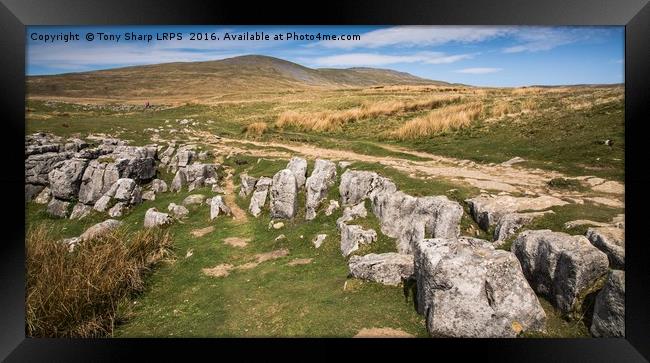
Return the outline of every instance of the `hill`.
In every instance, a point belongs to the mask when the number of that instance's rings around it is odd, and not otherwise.
[[[447,85],[448,83],[423,79],[407,73],[386,69],[364,68],[332,69],[313,69],[291,62],[273,57],[254,55],[248,55],[214,61],[198,62],[183,62],[136,66],[96,71],[55,75],[27,77],[27,92],[29,97],[36,98],[50,97],[61,98],[96,99],[122,100],[163,99],[182,101],[208,99],[225,94],[247,92],[272,92],[294,90],[352,88],[382,85]]]

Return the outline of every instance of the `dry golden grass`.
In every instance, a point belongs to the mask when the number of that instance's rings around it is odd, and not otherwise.
[[[330,131],[338,129],[346,123],[368,118],[383,116],[388,116],[404,112],[410,112],[425,109],[430,109],[443,106],[460,100],[459,96],[446,95],[432,97],[422,100],[400,100],[384,101],[372,103],[366,103],[359,107],[341,111],[324,111],[312,113],[301,113],[294,111],[286,111],[280,114],[275,125],[281,128],[291,126],[306,131]]]
[[[423,116],[411,120],[400,127],[391,134],[398,139],[411,139],[431,136],[443,132],[469,126],[473,121],[477,120],[482,111],[483,107],[481,103],[470,103],[450,106],[434,110]]]
[[[504,99],[496,102],[492,108],[490,112],[491,116],[499,118],[500,117],[517,112],[518,108],[513,101],[508,99]]]
[[[255,122],[244,126],[243,131],[246,135],[251,136],[258,137],[262,135],[268,129],[268,125],[264,122]]]
[[[130,295],[143,289],[143,274],[168,255],[172,240],[168,232],[152,229],[130,234],[121,230],[112,232],[93,240],[84,242],[70,253],[67,245],[56,240],[52,237],[47,226],[41,225],[39,227],[29,230],[26,237],[26,265],[27,269],[26,324],[27,335],[31,337],[97,337],[110,336],[121,305],[128,301]]]

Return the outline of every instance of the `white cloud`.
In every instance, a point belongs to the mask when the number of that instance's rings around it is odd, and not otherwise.
[[[485,74],[498,72],[502,70],[502,68],[497,68],[481,67],[478,67],[474,68],[467,68],[455,71],[458,73],[473,74]]]
[[[559,46],[565,45],[581,41],[586,41],[598,37],[603,33],[603,29],[583,28],[524,27],[518,32],[511,34],[520,44],[504,48],[501,50],[505,53],[536,52],[550,50]]]
[[[377,48],[387,46],[429,46],[440,45],[451,42],[471,43],[483,41],[507,34],[511,30],[503,27],[459,26],[400,26],[376,30],[361,34],[361,39],[357,41],[322,41],[314,44],[314,46],[322,46],[328,48],[338,48],[342,49],[361,48]]]
[[[332,67],[333,66],[345,66],[349,67],[360,66],[380,66],[392,64],[405,63],[445,64],[452,63],[465,59],[471,58],[473,54],[464,54],[450,55],[440,52],[419,52],[417,53],[402,55],[388,55],[376,53],[350,53],[327,56],[319,57],[311,59],[303,59],[308,63],[318,66]]]

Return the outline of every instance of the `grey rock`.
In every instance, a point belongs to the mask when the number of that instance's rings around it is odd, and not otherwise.
[[[480,195],[480,196],[466,200],[468,204],[473,218],[483,230],[487,230],[492,226],[496,225],[500,218],[507,214],[524,211],[539,211],[548,209],[555,206],[561,206],[569,203],[558,198],[550,196],[530,197],[515,197],[508,195],[490,196],[492,195]]]
[[[212,220],[221,214],[226,215],[231,215],[231,210],[225,203],[222,196],[216,196],[211,198],[210,205],[210,220]]]
[[[511,250],[517,257],[521,263],[523,271],[532,288],[538,293],[548,298],[552,304],[565,313],[571,312],[581,291],[592,286],[595,281],[606,273],[608,268],[608,262],[607,255],[597,249],[583,236],[572,236],[565,233],[546,230],[529,230],[521,233],[512,245]]]
[[[70,200],[78,195],[82,177],[88,161],[83,159],[69,159],[61,162],[55,166],[53,170],[49,172],[48,176],[51,190],[53,196],[59,199],[66,200]]]
[[[225,191],[221,186],[217,184],[213,184],[211,188],[211,191],[214,193],[225,193]]]
[[[25,182],[28,184],[43,185],[45,186],[49,184],[49,174],[59,163],[72,157],[72,153],[62,152],[63,153],[53,152],[46,152],[48,153],[29,155],[25,161]]]
[[[389,179],[378,175],[377,173],[366,171],[346,170],[341,176],[341,180],[339,188],[339,192],[341,197],[341,205],[346,206],[356,204],[379,193],[390,193],[398,191],[396,185]]]
[[[272,179],[265,177],[261,177],[255,185],[255,190],[251,198],[249,206],[249,211],[253,216],[258,217],[261,213],[264,206],[266,202],[268,191],[272,183]]]
[[[188,184],[188,191],[190,191],[190,192],[196,189],[203,187],[204,185],[205,178],[201,177],[197,177],[199,178],[196,178]]]
[[[335,200],[330,200],[328,205],[325,210],[325,215],[328,216],[332,215],[334,212],[334,211],[339,209],[340,207],[339,202]]]
[[[593,318],[590,330],[593,336],[598,337],[625,337],[625,272],[620,270],[611,270],[604,287],[598,294],[595,301]]]
[[[79,191],[79,201],[86,204],[93,204],[103,195],[107,192],[110,188],[120,177],[120,171],[115,163],[108,163],[92,160],[89,163],[83,174]]]
[[[598,227],[596,228],[589,228],[586,233],[586,236],[593,245],[603,252],[607,254],[611,268],[625,270],[625,233],[624,229],[613,227]]]
[[[552,211],[546,211],[542,212],[520,213],[511,213],[503,215],[496,224],[494,235],[495,247],[500,247],[507,238],[513,235],[521,228],[535,219],[541,217],[547,213],[555,213]]]
[[[61,199],[52,198],[47,207],[47,213],[51,216],[62,218],[66,218],[69,213],[69,208],[72,202],[67,201],[59,200]]]
[[[296,179],[296,184],[299,189],[305,187],[307,168],[307,163],[306,159],[297,157],[292,157],[286,167],[286,168],[292,171]]]
[[[339,161],[338,166],[343,170],[350,166],[353,163],[346,161]]]
[[[391,253],[374,254],[374,253],[361,256],[352,256],[347,264],[352,277],[368,280],[388,285],[395,286],[399,285],[402,281],[408,279],[413,275],[414,267],[413,255],[400,254],[391,252]]]
[[[147,190],[142,193],[142,200],[154,201],[156,197],[156,195],[154,191],[152,190]]]
[[[88,228],[84,233],[79,236],[80,241],[88,241],[99,237],[105,234],[118,228],[122,225],[122,222],[114,219],[109,219],[102,222],[96,224]]]
[[[168,188],[167,184],[164,180],[158,179],[154,179],[151,184],[151,190],[155,192],[156,194],[163,193],[168,191]]]
[[[25,184],[25,202],[28,202],[34,199],[43,191],[45,187],[41,185],[27,184]]]
[[[363,201],[353,206],[349,206],[344,209],[341,217],[338,218],[336,222],[337,229],[341,229],[342,224],[345,224],[357,218],[363,218],[367,217],[367,211],[365,207],[365,203]]]
[[[326,199],[330,187],[332,187],[336,182],[336,165],[332,162],[327,160],[317,159],[311,175],[306,181],[306,211],[305,216],[306,220],[313,220],[316,216],[316,212],[322,201]]]
[[[246,174],[240,174],[240,188],[239,193],[240,197],[244,198],[249,196],[253,191],[255,188],[257,182],[257,178],[252,177]]]
[[[188,206],[189,205],[197,205],[201,204],[205,201],[206,197],[205,195],[201,194],[193,194],[188,196],[182,201],[182,205]]]
[[[82,203],[77,203],[73,208],[69,218],[72,219],[81,219],[85,217],[90,214],[90,213],[93,209],[93,207]]]
[[[184,169],[179,169],[176,173],[171,183],[170,190],[173,192],[178,192],[182,190],[183,186],[187,185],[187,178],[186,173]]]
[[[103,195],[105,196],[100,197],[96,203],[94,204],[93,209],[100,212],[103,212],[107,210],[111,202],[111,197],[107,195]]]
[[[294,217],[297,211],[297,188],[296,179],[292,171],[288,169],[283,169],[274,175],[270,194],[270,202],[271,218],[290,219]]]
[[[189,210],[185,207],[181,205],[178,205],[174,203],[170,203],[168,207],[168,210],[175,218],[180,219],[187,217],[189,214]]]
[[[369,229],[365,229],[358,225],[354,225],[340,224],[341,240],[340,249],[343,256],[346,257],[355,251],[359,249],[360,245],[365,245],[376,241],[377,237],[376,231]]]
[[[126,178],[120,178],[115,182],[105,194],[106,195],[128,205],[136,205],[142,203],[142,193],[141,189],[137,184],[134,179]]]
[[[157,226],[161,226],[169,224],[173,222],[172,218],[169,214],[156,211],[156,208],[151,208],[146,211],[144,221],[144,228],[152,228]]]
[[[160,163],[164,166],[168,165],[170,162],[173,156],[175,149],[175,145],[171,144],[161,153],[160,154]]]
[[[114,218],[121,217],[126,207],[126,203],[122,202],[118,202],[111,208],[108,211],[109,216]]]
[[[41,191],[36,197],[34,200],[35,203],[40,204],[48,204],[50,200],[52,197],[49,187],[44,187]]]
[[[315,248],[319,248],[327,237],[327,234],[317,234],[312,241],[313,245],[314,243]]]
[[[514,337],[524,331],[540,331],[544,329],[546,316],[534,292],[527,283],[518,260],[511,252],[494,249],[489,242],[471,238],[446,239],[436,238],[419,240],[414,245],[414,273],[417,283],[417,309],[419,313],[425,315],[427,330],[432,337],[461,337],[474,338],[497,337]]]

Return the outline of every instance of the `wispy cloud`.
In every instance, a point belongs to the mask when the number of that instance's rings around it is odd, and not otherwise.
[[[498,72],[502,70],[502,68],[477,67],[475,68],[469,68],[461,69],[456,71],[457,73],[474,74],[485,74]]]
[[[473,54],[462,54],[450,55],[440,52],[418,52],[418,53],[399,55],[390,55],[375,53],[350,53],[319,57],[303,60],[317,66],[327,66],[331,67],[338,66],[380,66],[392,64],[407,63],[446,64],[452,63],[473,57]]]
[[[507,34],[510,30],[509,28],[497,27],[448,26],[401,26],[376,30],[361,34],[361,40],[348,42],[334,41],[322,41],[312,45],[328,48],[350,49],[355,48],[376,48],[388,46],[400,46],[404,47],[441,45],[449,42],[470,43],[483,41]]]
[[[504,53],[536,52],[541,51],[547,51],[563,45],[595,39],[602,35],[603,29],[596,29],[556,28],[527,27],[513,34],[514,39],[520,44],[508,47],[502,49]]]

